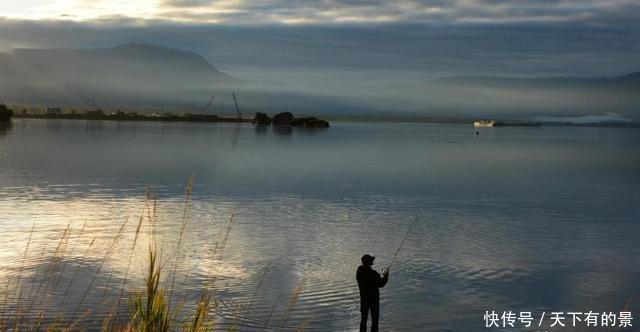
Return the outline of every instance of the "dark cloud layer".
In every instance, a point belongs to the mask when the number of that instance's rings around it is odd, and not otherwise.
[[[20,21],[0,18],[0,50],[5,51],[18,47],[52,47],[75,48],[107,47],[130,42],[143,42],[187,49],[202,54],[216,65],[280,68],[299,67],[423,71],[426,75],[459,74],[482,74],[531,76],[554,75],[614,75],[640,69],[640,2],[633,0],[477,0],[400,0],[396,1],[330,0],[317,1],[303,0],[248,1],[244,0],[158,0],[149,17],[142,19],[113,11],[105,12],[98,19],[76,22],[61,20]],[[86,8],[105,2],[101,0],[82,0]]]
[[[329,0],[320,1],[306,0],[239,1],[187,0],[162,0],[162,12],[158,17],[169,19],[224,22],[228,24],[287,23],[317,23],[364,22],[369,23],[392,22],[442,24],[455,24],[467,22],[479,22],[492,24],[516,22],[568,22],[577,23],[589,21],[594,24],[607,23],[614,17],[624,17],[633,18],[633,12],[637,12],[639,6],[636,1],[628,0],[603,1],[565,0],[480,0],[476,1],[458,0],[399,0],[395,1]]]
[[[244,66],[274,68],[352,69],[375,70],[423,71],[426,77],[456,74],[479,74],[529,76],[562,75],[615,75],[637,70],[640,66],[640,29],[633,25],[624,27],[554,24],[521,24],[499,25],[471,24],[448,26],[436,26],[424,24],[349,25],[343,26],[287,26],[275,25],[248,27],[217,25],[182,25],[159,23],[142,26],[113,23],[90,24],[86,23],[15,21],[0,21],[0,47],[5,51],[18,47],[75,48],[106,47],[129,42],[143,42],[192,50],[202,54],[216,66]]]

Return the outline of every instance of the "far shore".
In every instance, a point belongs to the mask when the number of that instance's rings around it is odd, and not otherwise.
[[[252,118],[243,118],[228,116],[220,116],[213,114],[199,113],[155,113],[143,112],[139,113],[131,112],[124,112],[120,111],[107,114],[99,110],[77,113],[73,113],[64,112],[59,114],[39,113],[14,113],[13,118],[34,119],[92,120],[127,121],[185,122],[214,123],[250,123],[255,120]],[[370,117],[354,116],[326,116],[329,121],[368,123],[396,123],[451,124],[467,124],[471,125],[478,119],[464,118],[436,118],[394,117],[374,116]],[[573,122],[539,122],[540,126],[592,127],[633,128],[640,128],[640,123],[634,122],[614,122],[575,123]],[[496,120],[508,123],[505,127],[520,127],[519,123],[526,123],[531,121],[514,121]],[[530,127],[526,125],[522,127]]]
[[[151,121],[174,122],[205,122],[209,123],[226,122],[250,122],[253,120],[235,117],[221,117],[216,115],[206,114],[188,114],[180,115],[165,113],[140,114],[119,112],[108,115],[98,111],[91,113],[49,114],[15,114],[13,118],[51,119],[86,120],[104,120],[127,121]]]

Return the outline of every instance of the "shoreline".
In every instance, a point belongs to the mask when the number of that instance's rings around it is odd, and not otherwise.
[[[124,113],[124,115],[120,114],[106,115],[100,116],[80,114],[62,114],[58,115],[48,114],[15,114],[10,118],[23,119],[47,119],[70,120],[93,120],[149,122],[218,123],[252,123],[253,119],[226,117],[220,117],[216,115],[196,114],[186,114],[182,115],[168,114],[146,115],[132,115]],[[595,127],[618,128],[640,128],[640,124],[634,122],[630,123],[612,123],[608,122],[600,123],[580,123],[558,122],[540,122],[539,126],[504,125],[494,127],[521,127],[525,128],[546,127]],[[396,119],[374,119],[340,118],[330,118],[338,122],[365,123],[397,123],[420,124],[468,124],[472,125],[473,122],[463,121],[427,121],[411,119],[406,120]]]
[[[135,115],[125,114],[103,115],[67,114],[61,114],[57,115],[49,114],[15,114],[12,118],[35,119],[52,119],[75,120],[97,120],[120,121],[148,121],[171,122],[184,122],[217,123],[221,122],[230,123],[249,123],[253,121],[251,119],[220,117],[216,115],[187,114],[183,115],[171,115],[167,114],[153,115]]]

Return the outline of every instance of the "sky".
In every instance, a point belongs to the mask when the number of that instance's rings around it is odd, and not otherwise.
[[[639,8],[636,0],[581,0],[515,0],[511,1],[491,0],[402,0],[392,1],[370,0],[274,0],[270,1],[226,0],[140,0],[136,1],[124,0],[26,0],[20,1],[3,1],[3,17],[29,19],[63,19],[82,21],[111,18],[130,18],[136,20],[164,20],[187,23],[242,24],[253,25],[274,23],[291,25],[304,24],[375,23],[412,22],[448,24],[472,23],[506,24],[533,22],[552,24],[572,22],[576,23],[588,21],[592,24],[612,24],[611,18],[633,19],[633,11]]]
[[[612,77],[640,70],[640,3],[636,0],[510,0],[400,0],[396,1],[332,0],[306,1],[281,0],[265,1],[228,0],[146,0],[134,1],[112,0],[38,0],[10,1],[0,0],[0,52],[8,52],[16,48],[102,48],[132,42],[147,43],[190,50],[202,55],[217,68],[245,81],[273,89],[279,88],[297,93],[342,98],[373,108],[390,109],[400,105],[407,109],[418,110],[430,96],[424,85],[440,77],[456,75],[485,75],[519,77],[573,76],[586,77]]]

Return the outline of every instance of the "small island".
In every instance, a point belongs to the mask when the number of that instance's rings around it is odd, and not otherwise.
[[[296,118],[293,114],[289,112],[285,112],[279,113],[275,115],[271,118],[265,113],[257,112],[254,117],[252,124],[260,126],[270,126],[268,125],[279,126],[299,127],[308,128],[326,128],[331,127],[327,121],[313,117],[306,117]]]

